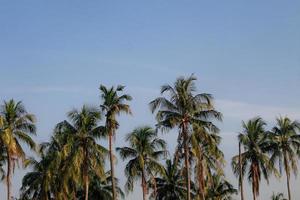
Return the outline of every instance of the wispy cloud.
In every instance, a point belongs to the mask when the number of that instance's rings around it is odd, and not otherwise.
[[[1,90],[1,93],[13,94],[20,93],[51,93],[55,92],[72,93],[84,93],[91,92],[91,90],[87,88],[79,86],[20,86],[16,87],[12,87]]]
[[[282,116],[286,116],[286,115],[294,119],[300,119],[300,108],[294,108],[277,106],[263,105],[252,104],[238,101],[228,100],[220,99],[222,100],[216,100],[216,104],[219,110],[223,113],[225,118],[230,117],[236,119],[241,119],[246,120],[250,118],[252,118],[256,116],[260,116],[269,121],[274,120],[275,117]]]

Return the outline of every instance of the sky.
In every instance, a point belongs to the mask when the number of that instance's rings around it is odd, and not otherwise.
[[[300,119],[300,1],[265,0],[237,1],[201,1],[191,0],[185,1],[173,0],[133,1],[92,1],[67,0],[39,1],[8,1],[2,0],[0,6],[0,102],[12,98],[23,101],[28,111],[36,115],[38,131],[35,138],[39,143],[48,140],[56,123],[66,119],[66,113],[73,108],[80,108],[83,104],[100,105],[99,85],[104,84],[108,86],[121,84],[126,86],[125,91],[134,96],[131,105],[134,116],[120,116],[120,127],[115,146],[124,146],[124,136],[134,128],[143,125],[155,125],[154,115],[149,111],[148,103],[159,95],[160,86],[166,83],[172,84],[178,76],[188,76],[194,73],[198,79],[196,83],[199,93],[204,92],[214,94],[216,108],[224,114],[224,121],[218,124],[221,129],[222,142],[221,146],[228,164],[225,170],[228,179],[236,186],[236,180],[230,168],[230,158],[237,153],[237,141],[236,136],[241,130],[241,121],[260,115],[268,122],[268,128],[272,127],[276,117],[286,115],[294,119]],[[278,180],[271,178],[269,186],[263,180],[261,188],[260,199],[268,199],[273,191],[286,193],[285,176]],[[172,153],[176,144],[176,131],[161,135],[168,143],[168,148]],[[18,169],[13,179],[14,193],[18,194],[24,170]],[[117,166],[117,173],[123,187],[125,180],[123,172],[125,163],[119,159]],[[126,199],[139,200],[142,193],[138,182],[133,193],[129,194]],[[296,189],[300,181],[292,178],[292,193],[295,199],[300,199],[300,191]],[[250,185],[245,180],[247,200],[252,197]],[[0,186],[0,200],[5,198],[5,186],[2,182]]]

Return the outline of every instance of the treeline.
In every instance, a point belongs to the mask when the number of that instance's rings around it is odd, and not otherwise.
[[[100,85],[99,89],[101,100],[100,105],[95,107],[84,105],[79,109],[74,109],[67,113],[67,119],[57,124],[49,141],[37,145],[31,136],[36,134],[36,120],[34,115],[27,112],[23,104],[13,100],[5,101],[1,107],[0,120],[0,173],[7,186],[7,199],[29,200],[89,200],[111,200],[122,199],[137,186],[141,185],[142,193],[138,199],[172,200],[190,199],[203,200],[229,200],[238,194],[238,190],[227,180],[223,171],[225,164],[224,155],[219,147],[221,140],[216,122],[222,121],[222,114],[215,109],[212,94],[198,93],[195,83],[196,76],[179,77],[173,85],[162,85],[160,96],[149,103],[151,112],[155,114],[157,122],[154,127],[148,126],[139,126],[126,135],[126,146],[114,148],[114,141],[118,134],[119,125],[117,116],[131,114],[129,102],[133,98],[124,92],[125,86],[107,87]],[[275,127],[270,130],[266,130],[266,123],[260,116],[242,123],[243,131],[238,135],[239,151],[232,159],[232,168],[239,181],[240,199],[245,200],[243,189],[243,180],[247,178],[251,185],[254,200],[258,198],[261,179],[269,180],[270,176],[280,177],[283,170],[287,176],[288,199],[292,199],[290,189],[290,178],[293,173],[297,174],[297,165],[300,154],[300,123],[285,117],[278,118]],[[23,178],[19,197],[13,197],[11,181],[14,170],[19,162],[30,170]],[[167,152],[167,142],[159,137],[159,132],[167,132],[172,129],[177,130],[177,144],[174,152]],[[123,190],[115,174],[116,154],[126,162],[124,173],[127,180]],[[27,156],[23,149],[23,144],[27,144],[37,155],[37,160]],[[283,194],[273,195],[271,199],[284,199]],[[108,144],[108,149],[99,144],[101,140],[106,140]]]

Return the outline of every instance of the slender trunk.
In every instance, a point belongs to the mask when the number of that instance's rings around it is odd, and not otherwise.
[[[152,173],[151,176],[153,183],[154,199],[156,199],[157,193],[157,186],[155,178],[153,175]]]
[[[239,174],[240,174],[239,178],[240,186],[241,200],[244,200],[244,196],[243,181],[243,177],[242,166],[241,151],[241,144],[239,141]]]
[[[143,196],[143,200],[146,200],[147,189],[146,186],[145,174],[145,170],[143,168],[142,170],[142,188]]]
[[[85,175],[85,200],[88,200],[89,190],[89,184],[88,179],[88,175]]]
[[[189,170],[190,172],[189,165],[189,156],[188,139],[188,134],[186,128],[187,128],[186,126],[186,122],[183,122],[182,133],[183,133],[184,141],[183,139],[184,145],[185,162],[186,173],[187,191],[187,200],[191,200],[190,187],[190,175]]]
[[[255,164],[252,163],[251,165],[252,175],[252,186],[253,200],[256,200],[257,192],[257,186],[258,188],[257,183],[257,177],[256,168]]]
[[[201,200],[205,200],[204,182],[204,172],[203,161],[203,157],[200,146],[198,152],[198,180],[199,188],[199,192],[198,194],[201,199]]]
[[[112,182],[112,190],[113,200],[116,200],[117,198],[116,190],[115,187],[115,183],[114,168],[114,161],[113,154],[112,143],[113,131],[111,130],[109,134],[109,145],[110,161],[111,172]]]
[[[291,200],[291,196],[290,185],[290,173],[288,167],[288,163],[286,154],[284,154],[284,165],[286,174],[287,182],[288,196],[288,200]]]
[[[88,169],[88,152],[86,147],[85,146],[85,151],[84,166],[84,174],[85,190],[85,200],[88,200],[89,192],[89,184]]]
[[[6,182],[7,186],[7,200],[10,200],[11,198],[11,171],[12,165],[11,167],[12,163],[11,160],[11,156],[9,152],[7,152],[7,178]]]

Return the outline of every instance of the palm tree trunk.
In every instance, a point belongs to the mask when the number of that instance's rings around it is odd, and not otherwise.
[[[109,136],[109,145],[110,161],[111,172],[112,182],[112,192],[113,200],[116,200],[117,198],[115,186],[115,182],[114,169],[114,163],[112,144],[112,131],[110,131]]]
[[[144,169],[142,169],[142,188],[143,196],[143,200],[146,200],[146,196],[147,190],[146,186],[145,173]]]
[[[199,191],[198,195],[200,196],[198,197],[202,199],[200,200],[205,200],[204,181],[204,173],[203,160],[203,156],[200,148],[199,146],[198,155],[198,177]]]
[[[242,168],[241,153],[241,144],[239,141],[239,171],[240,175],[239,178],[240,184],[241,200],[244,200],[244,196],[243,183],[243,179],[242,175],[243,177]]]
[[[89,192],[89,184],[88,169],[88,152],[86,147],[84,150],[85,151],[84,166],[84,175],[85,191],[85,200],[88,200]]]
[[[183,123],[182,131],[184,139],[183,142],[184,142],[184,146],[185,162],[186,173],[187,191],[187,200],[191,200],[190,187],[190,175],[189,170],[190,172],[189,165],[189,156],[188,139],[188,134],[186,128],[186,122]]]
[[[256,173],[254,168],[255,168],[254,164],[251,164],[252,176],[252,186],[253,200],[256,200],[256,193],[257,195],[256,186],[257,188],[256,183]]]
[[[6,182],[7,186],[7,200],[10,200],[11,198],[11,171],[12,165],[11,167],[12,163],[11,160],[11,156],[9,152],[7,152],[7,178]]]
[[[88,176],[89,175],[85,175],[85,200],[88,200],[89,190]]]
[[[287,179],[287,183],[288,195],[288,200],[291,200],[291,196],[290,185],[290,174],[288,168],[288,162],[286,156],[286,154],[284,154],[284,165]]]

